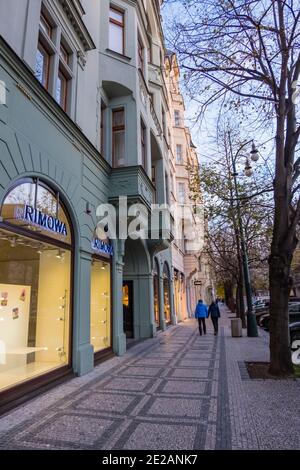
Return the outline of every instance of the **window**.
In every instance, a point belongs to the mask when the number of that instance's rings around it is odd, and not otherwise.
[[[166,199],[166,204],[169,204],[170,200],[169,199],[169,177],[167,173],[165,173],[165,183]]]
[[[142,119],[141,120],[141,144],[142,162],[143,167],[147,172],[147,148],[146,131],[146,127]]]
[[[0,225],[0,340],[1,350],[0,373],[0,390],[4,391],[11,387],[70,364],[71,304],[71,280],[72,236],[67,214],[60,202],[60,197],[46,186],[36,180],[28,179],[13,189],[5,198],[1,212],[2,221]]]
[[[69,54],[66,48],[61,44],[60,47],[60,57],[65,63],[65,64],[69,65]]]
[[[64,37],[59,34],[53,34],[54,27],[60,30],[60,26],[56,24],[44,7],[40,17],[40,29],[39,38],[36,56],[35,76],[46,89],[48,91],[50,91],[57,102],[66,113],[69,107],[69,97],[74,87],[72,81],[74,77],[72,70],[72,51]],[[57,75],[55,77],[55,70],[57,70],[55,66],[57,62],[59,63]]]
[[[175,125],[176,127],[180,127],[181,126],[180,111],[176,110],[174,112],[174,117]]]
[[[102,261],[93,258],[91,273],[91,322],[90,327],[91,343],[94,347],[94,352],[96,353],[108,348],[111,347],[111,270],[110,263]]]
[[[170,189],[173,194],[174,194],[174,176],[172,172],[170,172]]]
[[[153,185],[156,186],[156,170],[155,166],[152,166],[151,171],[151,180]]]
[[[124,54],[124,48],[125,50],[124,43],[125,28],[124,19],[124,13],[110,6],[109,19],[109,48],[112,50],[121,54]]]
[[[150,106],[152,106],[154,109],[154,94],[150,92],[149,94]]]
[[[119,167],[125,165],[125,113],[124,109],[113,110],[113,120],[112,139],[113,153],[112,157],[114,167]]]
[[[49,84],[49,78],[50,60],[50,56],[40,42],[39,42],[37,51],[36,55],[35,76],[44,87],[48,90]]]
[[[144,47],[140,36],[138,34],[138,67],[144,74]]]
[[[40,21],[40,27],[43,32],[51,39],[52,37],[52,28],[50,24],[43,14],[41,14]]]
[[[100,134],[100,152],[103,157],[105,153],[105,127],[106,121],[105,123],[106,117],[106,109],[103,103],[102,102],[101,109],[101,115]]]
[[[181,164],[183,163],[182,146],[183,145],[176,145],[176,160],[177,164]]]
[[[148,63],[152,63],[153,59],[152,58],[152,46],[151,43],[147,50]]]
[[[166,136],[166,114],[164,109],[162,106],[162,127],[164,136]]]
[[[60,105],[65,112],[67,109],[67,95],[68,81],[66,77],[63,72],[59,69],[58,75],[56,89],[56,100]]]
[[[181,204],[185,204],[186,200],[185,191],[185,184],[183,183],[178,183],[178,202]]]

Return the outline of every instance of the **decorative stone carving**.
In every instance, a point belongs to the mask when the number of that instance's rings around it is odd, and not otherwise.
[[[82,70],[84,70],[86,63],[87,59],[86,61],[86,56],[82,51],[78,51],[77,53],[78,63],[80,66]]]

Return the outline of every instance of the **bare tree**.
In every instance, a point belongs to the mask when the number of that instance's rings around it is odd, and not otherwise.
[[[210,162],[202,165],[201,174],[201,187],[204,193],[205,207],[205,213],[208,224],[208,238],[207,249],[212,266],[215,270],[217,280],[231,279],[236,286],[236,298],[237,312],[245,328],[244,291],[243,265],[241,247],[241,236],[238,223],[236,205],[240,203],[240,211],[245,233],[245,240],[251,269],[256,281],[260,276],[255,272],[265,270],[267,255],[270,245],[270,236],[268,229],[272,212],[272,182],[263,164],[258,166],[255,176],[248,178],[243,175],[245,160],[244,156],[240,154],[237,164],[240,169],[238,186],[239,192],[239,202],[234,191],[233,172],[231,160],[231,150],[235,151],[245,146],[245,142],[241,143],[239,133],[230,128],[227,122],[226,128],[217,132],[216,153]]]
[[[300,2],[293,0],[186,0],[180,4],[184,11],[178,15],[170,35],[172,45],[178,54],[181,65],[186,72],[186,78],[195,98],[199,101],[202,111],[220,100],[232,109],[246,109],[246,113],[256,112],[256,119],[262,119],[275,129],[275,141],[274,216],[272,241],[269,259],[270,314],[270,373],[280,376],[289,375],[293,370],[289,345],[288,322],[288,302],[291,285],[291,265],[293,254],[298,242],[296,231],[300,216],[299,180],[300,170],[300,159],[295,155],[300,134],[300,126],[297,120],[297,89],[300,71]]]

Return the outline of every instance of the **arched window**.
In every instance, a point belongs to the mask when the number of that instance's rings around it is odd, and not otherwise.
[[[71,296],[72,232],[68,215],[60,199],[59,194],[37,179],[26,179],[13,187],[5,197],[0,208],[0,343],[1,347],[0,374],[0,392],[49,373],[58,375],[70,366],[71,355],[70,344],[71,322],[70,324]]]
[[[72,240],[72,235],[67,214],[60,200],[59,192],[55,192],[43,183],[37,179],[26,179],[16,186],[8,193],[3,202],[1,208],[1,221],[10,225],[16,226],[23,230],[29,230],[39,235],[49,237],[67,244],[71,244]]]

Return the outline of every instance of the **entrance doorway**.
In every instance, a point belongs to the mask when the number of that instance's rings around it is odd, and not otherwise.
[[[134,338],[133,317],[133,281],[123,281],[123,316],[124,334],[125,332],[127,338]]]

